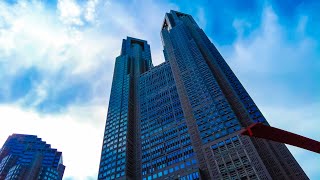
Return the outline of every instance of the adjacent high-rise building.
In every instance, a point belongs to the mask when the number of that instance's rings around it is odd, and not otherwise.
[[[0,151],[0,180],[32,180],[39,179],[43,180],[45,179],[58,180],[62,179],[65,167],[62,161],[62,153],[53,148],[48,144],[40,138],[34,135],[14,134],[9,136],[5,143]]]
[[[240,135],[242,129],[255,122],[260,122],[269,125],[253,101],[218,51],[191,16],[180,12],[172,11],[165,16],[161,31],[161,35],[164,51],[165,62],[157,66],[153,67],[151,60],[150,48],[146,41],[128,37],[122,44],[121,54],[116,60],[102,150],[98,179],[180,179],[184,180],[191,179],[309,179],[284,144]]]
[[[153,67],[151,60],[151,56],[150,47],[146,41],[128,37],[125,41],[124,39],[122,43],[121,55],[116,58],[112,85],[106,124],[103,142],[99,174],[99,179],[109,179],[122,178],[124,179],[137,177],[136,175],[141,160],[138,160],[141,153],[139,128],[140,130],[138,101],[139,83],[140,75],[149,70]]]

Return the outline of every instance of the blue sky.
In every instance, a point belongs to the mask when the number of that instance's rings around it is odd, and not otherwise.
[[[63,152],[66,169],[64,179],[95,179],[97,173],[104,126],[112,78],[115,57],[120,54],[121,40],[127,36],[131,36],[147,40],[151,46],[153,62],[157,65],[164,61],[160,37],[161,24],[165,13],[172,9],[191,14],[218,48],[265,116],[271,125],[315,139],[320,140],[319,126],[320,106],[320,23],[320,1],[254,1],[248,0],[240,1],[232,0],[227,3],[220,1],[147,1],[59,0],[55,1],[47,0],[6,0],[0,2],[0,144],[3,144],[8,135],[14,133],[23,133],[36,134]],[[289,147],[299,163],[311,179],[320,179],[320,155],[294,147]]]

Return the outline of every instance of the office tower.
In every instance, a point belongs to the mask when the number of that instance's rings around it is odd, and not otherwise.
[[[123,41],[121,55],[116,59],[116,63],[111,93],[107,120],[99,172],[99,179],[180,179],[184,180],[191,179],[309,179],[284,144],[240,135],[240,131],[252,123],[259,122],[268,125],[267,121],[218,51],[191,16],[180,12],[172,11],[165,16],[161,32],[165,62],[157,66],[152,66],[149,47],[145,41],[129,38]]]
[[[202,177],[206,179],[226,179],[230,178],[243,179],[247,178],[254,179],[308,179],[303,171],[284,144],[253,138],[245,137],[239,135],[239,130],[255,122],[261,122],[268,125],[266,120],[240,82],[225,61],[216,48],[210,41],[203,31],[197,24],[190,15],[185,14],[178,12],[172,11],[166,14],[161,33],[166,60],[170,63],[183,110],[186,118],[186,123],[189,129],[191,135],[191,141],[198,159]]]
[[[65,167],[62,161],[62,153],[55,149],[51,148],[50,144],[47,144],[35,135],[14,134],[9,136],[5,143],[0,151],[0,179],[10,180],[13,179],[21,179],[25,180],[42,179],[51,179],[60,180],[62,179]]]
[[[138,90],[138,81],[141,74],[153,67],[151,60],[150,46],[148,45],[146,41],[128,37],[125,41],[124,39],[122,43],[121,55],[116,58],[112,85],[109,104],[104,136],[98,179],[111,179],[118,178],[127,179],[136,177],[137,168],[139,167],[139,161],[138,159],[140,155],[139,140],[140,139],[138,131],[139,129],[138,98],[137,94]]]

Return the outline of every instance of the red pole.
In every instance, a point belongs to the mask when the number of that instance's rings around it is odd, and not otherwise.
[[[269,126],[265,125],[261,123],[255,123],[242,130],[241,134],[244,135],[248,135],[246,136],[261,138],[270,140],[295,146],[298,147],[318,153],[320,153],[320,142],[300,135],[283,130]]]

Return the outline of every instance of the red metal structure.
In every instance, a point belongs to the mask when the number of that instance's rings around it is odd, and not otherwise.
[[[269,126],[265,125],[261,123],[254,123],[246,128],[246,129],[242,130],[241,134],[253,137],[261,138],[270,140],[287,144],[291,145],[305,149],[318,153],[320,153],[320,142],[314,140],[306,137],[283,130]]]

